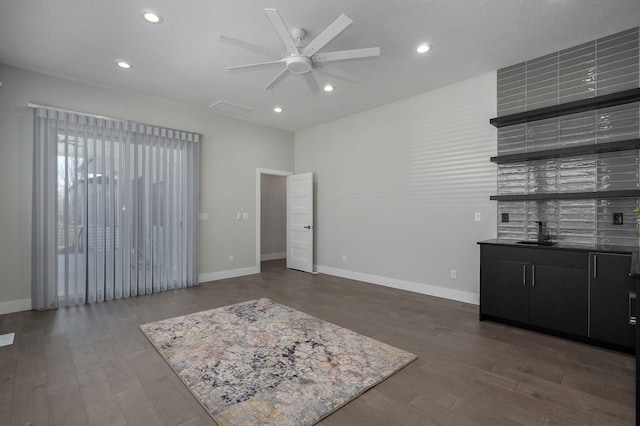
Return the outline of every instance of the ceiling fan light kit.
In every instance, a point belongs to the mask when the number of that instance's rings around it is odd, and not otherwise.
[[[307,33],[303,28],[296,28],[289,31],[277,10],[269,8],[264,8],[266,13],[274,28],[287,50],[286,55],[275,52],[271,49],[234,39],[220,34],[218,39],[246,49],[256,51],[273,57],[277,60],[250,64],[226,67],[227,70],[234,70],[276,65],[280,64],[285,66],[265,87],[265,91],[271,89],[291,73],[300,75],[304,77],[312,93],[316,94],[320,92],[315,73],[324,74],[351,82],[359,82],[358,77],[339,70],[332,71],[320,70],[325,63],[339,61],[380,56],[380,47],[337,51],[316,54],[354,21],[343,14],[313,40],[305,46],[303,41]]]
[[[295,56],[291,56],[286,59],[286,69],[290,72],[296,74],[303,74],[308,72],[312,69],[313,65],[312,60],[308,57],[300,55]]]

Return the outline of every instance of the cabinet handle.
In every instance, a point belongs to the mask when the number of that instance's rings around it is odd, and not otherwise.
[[[523,265],[522,286],[526,286],[526,281],[527,269],[527,265]]]
[[[532,281],[531,286],[534,287],[535,287],[535,265],[532,265]]]
[[[594,255],[593,258],[593,277],[596,278],[597,278],[597,255]]]
[[[634,313],[634,308],[636,297],[636,293],[634,292],[629,292],[628,303],[629,303],[628,308],[629,306],[629,324],[632,325],[636,325],[636,316]]]

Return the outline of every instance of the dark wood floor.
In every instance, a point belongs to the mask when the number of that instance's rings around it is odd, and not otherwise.
[[[0,316],[0,333],[16,332],[15,344],[0,348],[0,425],[190,425],[214,425],[213,421],[136,327],[140,324],[262,297],[268,297],[297,309],[417,354],[420,359],[323,420],[321,425],[548,425],[597,425],[634,424],[635,378],[634,358],[627,355],[489,322],[479,322],[476,306],[323,275],[311,275],[285,269],[282,261],[263,262],[263,274],[202,284],[197,288],[45,312],[24,312]]]

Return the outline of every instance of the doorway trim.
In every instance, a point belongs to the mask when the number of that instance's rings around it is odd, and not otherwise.
[[[261,178],[263,174],[266,175],[281,176],[285,177],[295,174],[291,171],[287,171],[262,168],[256,168],[256,207],[255,211],[256,229],[256,263],[257,273],[261,273]]]

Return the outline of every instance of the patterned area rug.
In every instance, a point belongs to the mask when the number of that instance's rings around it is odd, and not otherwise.
[[[141,330],[219,425],[312,425],[416,359],[415,355],[329,323],[270,300],[265,298],[142,325]]]

